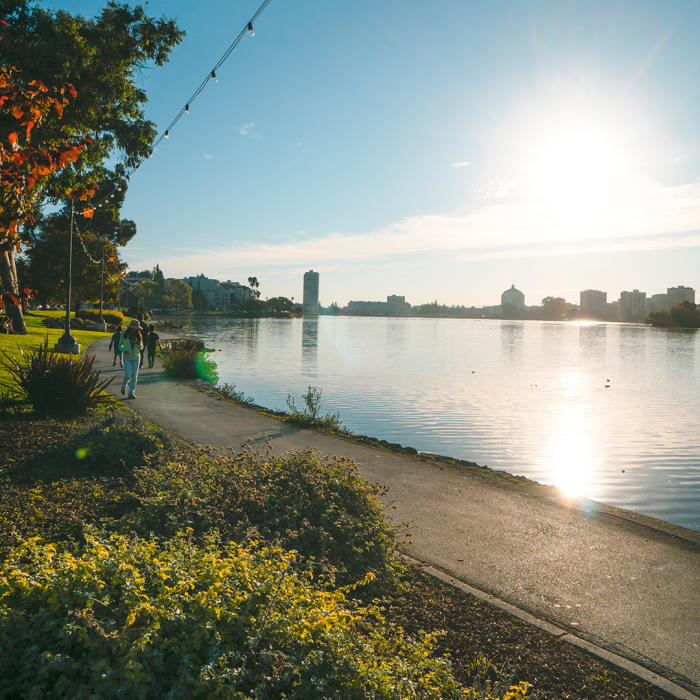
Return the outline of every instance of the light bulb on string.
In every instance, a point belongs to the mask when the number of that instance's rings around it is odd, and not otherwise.
[[[255,36],[255,33],[253,27],[252,22],[248,22],[247,26],[247,30],[249,34],[251,37]]]
[[[167,129],[164,134],[164,138],[167,139],[169,139],[169,132]]]
[[[218,79],[214,70],[212,70],[211,73],[211,78],[214,82],[218,82]]]
[[[189,104],[186,104],[184,109],[184,113],[187,114],[189,114]]]

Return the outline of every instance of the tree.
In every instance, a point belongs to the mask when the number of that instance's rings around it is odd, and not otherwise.
[[[208,310],[210,307],[208,302],[201,289],[193,289],[192,292],[192,296],[191,298],[193,307],[197,310]]]
[[[153,281],[160,285],[161,289],[164,290],[165,284],[165,280],[164,275],[158,264],[156,264],[152,272],[152,277]]]
[[[564,298],[548,296],[542,299],[541,318],[545,320],[561,320],[565,317],[566,311],[566,302]]]
[[[27,222],[31,224],[34,220],[35,201],[49,175],[77,159],[87,145],[87,139],[77,144],[64,143],[54,147],[40,143],[33,145],[31,141],[33,128],[54,109],[61,115],[68,100],[65,96],[65,88],[49,88],[37,79],[24,85],[18,78],[16,69],[2,66],[0,70],[0,124],[5,130],[0,132],[0,164],[2,168],[0,179],[0,277],[2,281],[2,303],[12,321],[15,332],[26,333],[19,297],[19,285],[14,254],[21,248],[19,227]],[[69,86],[70,94],[75,95],[74,87]]]
[[[66,287],[68,244],[71,217],[64,211],[48,216],[40,223],[41,233],[25,254],[26,263],[23,284],[37,290],[36,300],[44,304],[64,301],[64,291]],[[74,240],[73,251],[72,300],[77,310],[84,301],[96,301],[100,294],[100,260],[104,252],[104,297],[115,298],[119,289],[119,279],[127,265],[119,260],[118,247],[116,243],[87,229],[79,232],[82,243]]]
[[[672,307],[670,312],[665,310],[651,314],[648,320],[653,326],[662,327],[691,328],[700,328],[700,307],[692,302],[686,301]]]
[[[154,280],[143,282],[138,291],[139,297],[143,306],[149,309],[158,308],[162,307],[162,301],[164,294],[164,289],[159,283]]]
[[[82,189],[81,200],[86,202],[91,194],[97,194],[97,199],[123,196],[130,169],[149,155],[156,132],[155,125],[146,119],[143,109],[147,94],[136,85],[136,71],[149,63],[164,64],[173,46],[181,40],[182,34],[172,20],[148,18],[141,6],[131,7],[122,3],[110,2],[95,19],[37,7],[29,0],[4,0],[2,48],[5,81],[0,87],[0,142],[10,144],[13,159],[25,168],[25,179],[14,202],[3,191],[1,218],[5,227],[0,232],[0,269],[6,290],[17,290],[15,255],[20,226],[46,202],[56,203],[73,190]],[[22,112],[15,106],[22,103],[20,99],[4,100],[6,89],[22,91],[29,107]],[[32,139],[42,147],[26,159],[16,146],[25,147],[32,129]],[[3,156],[3,188],[6,182],[6,162]],[[118,209],[119,202],[109,199],[110,207]],[[11,74],[9,66],[17,66],[17,76]],[[14,216],[19,206],[22,217]],[[18,120],[23,130],[16,129]]]
[[[251,288],[254,298],[257,299],[260,297],[259,284],[257,277],[253,276],[248,278],[249,285]]]
[[[162,306],[167,309],[192,308],[192,289],[187,283],[182,280],[176,279],[168,279],[165,284],[165,292],[162,298]]]

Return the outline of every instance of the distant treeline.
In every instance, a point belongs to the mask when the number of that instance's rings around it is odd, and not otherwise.
[[[696,304],[686,301],[671,308],[669,312],[665,310],[654,313],[649,316],[648,322],[655,327],[696,328],[700,328],[700,309]]]

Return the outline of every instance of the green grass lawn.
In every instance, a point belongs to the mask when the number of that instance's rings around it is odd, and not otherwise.
[[[14,356],[21,350],[25,352],[33,350],[40,346],[48,335],[49,344],[51,348],[63,334],[64,330],[48,328],[42,324],[42,319],[49,317],[61,317],[65,316],[65,311],[31,311],[24,315],[27,331],[27,335],[8,334],[0,334],[0,391],[5,387],[10,379],[10,375],[2,364],[5,357],[4,353]],[[109,334],[96,331],[70,330],[73,336],[83,349],[91,342],[109,335]],[[71,317],[75,316],[72,312]]]

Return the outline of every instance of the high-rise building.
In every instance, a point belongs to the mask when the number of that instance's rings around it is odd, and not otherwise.
[[[620,297],[620,318],[624,321],[644,321],[646,317],[646,293],[636,289],[631,292],[626,291],[622,291]]]
[[[311,270],[304,273],[303,292],[303,309],[304,313],[318,313],[319,309],[319,273]]]
[[[646,308],[647,314],[656,313],[662,311],[668,310],[668,294],[652,294],[647,300],[647,304]]]
[[[585,290],[580,292],[580,316],[583,318],[594,319],[598,320],[607,318],[607,293],[599,290]]]
[[[668,304],[669,308],[682,304],[685,300],[691,303],[695,303],[695,291],[693,288],[682,286],[667,288]]]
[[[508,304],[518,309],[524,308],[525,304],[525,296],[521,291],[515,288],[514,283],[510,289],[504,291],[501,295],[501,306]]]

